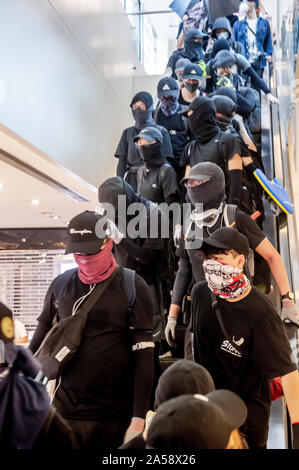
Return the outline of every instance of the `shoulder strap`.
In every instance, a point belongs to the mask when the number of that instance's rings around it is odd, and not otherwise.
[[[247,27],[254,35],[254,36],[258,36],[256,34],[248,24],[247,22],[245,23]]]
[[[168,163],[164,163],[164,164],[160,166],[159,171],[159,184],[161,187],[163,183],[162,182],[164,177],[166,173],[166,171],[170,166],[170,164]]]
[[[224,214],[223,212],[225,225],[227,227],[231,226],[235,221],[236,223],[236,215],[237,205],[231,204],[226,204],[224,210]]]
[[[129,309],[131,310],[133,307],[135,303],[136,299],[136,294],[135,275],[135,271],[132,270],[127,268],[123,268],[123,274],[125,291],[129,301]]]
[[[156,123],[157,123],[158,114],[161,106],[160,101],[161,100],[159,100],[153,114],[153,118]]]
[[[66,271],[57,277],[56,281],[55,282],[53,291],[54,297],[54,305],[56,309],[66,287],[70,281],[73,275],[77,270],[77,268],[75,268]]]
[[[226,328],[224,324],[222,313],[219,307],[216,295],[213,293],[211,293],[212,301],[212,307],[216,314],[217,319],[222,332],[225,337],[233,346],[239,353],[243,358],[246,358],[246,354],[245,354],[243,350],[242,352],[236,343],[231,339],[227,332]]]

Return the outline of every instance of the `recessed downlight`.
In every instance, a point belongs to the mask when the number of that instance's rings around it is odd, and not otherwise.
[[[4,187],[4,184],[2,183],[0,183],[0,189],[1,191]]]
[[[38,199],[34,199],[31,201],[33,205],[39,205],[40,201]]]

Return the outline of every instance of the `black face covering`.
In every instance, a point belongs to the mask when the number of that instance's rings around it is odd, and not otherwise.
[[[139,152],[141,156],[144,161],[145,165],[148,169],[159,166],[165,162],[165,158],[161,153],[161,144],[160,142],[156,142],[156,143],[148,145],[143,145],[139,147]]]
[[[193,84],[190,83],[185,81],[184,84],[185,84],[185,88],[191,93],[193,93],[198,89],[199,85],[199,83]]]
[[[191,61],[202,60],[204,59],[204,52],[203,47],[201,42],[196,42],[195,39],[199,37],[196,31],[190,30],[186,35],[184,41],[184,46],[183,53],[184,51],[184,56],[190,59]]]
[[[153,122],[152,114],[153,112],[153,106],[150,106],[149,108],[145,110],[137,109],[136,110],[132,109],[132,114],[135,121],[135,127],[140,130],[152,124]]]
[[[205,143],[211,140],[214,136],[218,135],[219,131],[216,120],[216,109],[214,104],[210,98],[204,97],[196,97],[192,104],[193,113],[188,118],[188,123],[192,133],[195,137],[196,140],[200,143]]]
[[[203,169],[208,168],[210,176],[210,179],[204,183],[198,186],[192,187],[187,187],[187,193],[190,200],[193,205],[197,203],[203,203],[203,209],[206,210],[214,208],[218,208],[220,204],[225,198],[225,179],[224,175],[222,171],[218,166],[210,162],[206,162],[198,165],[202,166],[201,167],[201,171],[204,173]],[[196,169],[196,165],[190,170],[189,177],[192,178],[192,170],[194,171]]]

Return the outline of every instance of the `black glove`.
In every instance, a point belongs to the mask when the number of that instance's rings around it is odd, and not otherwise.
[[[299,423],[296,423],[292,425],[293,435],[293,448],[295,449],[299,449]]]

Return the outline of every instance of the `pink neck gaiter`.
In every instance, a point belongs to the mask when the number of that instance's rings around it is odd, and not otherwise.
[[[80,280],[85,284],[96,284],[101,282],[108,278],[113,273],[117,266],[116,261],[112,253],[113,242],[110,238],[105,247],[97,253],[93,255],[82,255],[74,254],[75,261],[78,265],[78,275]]]

